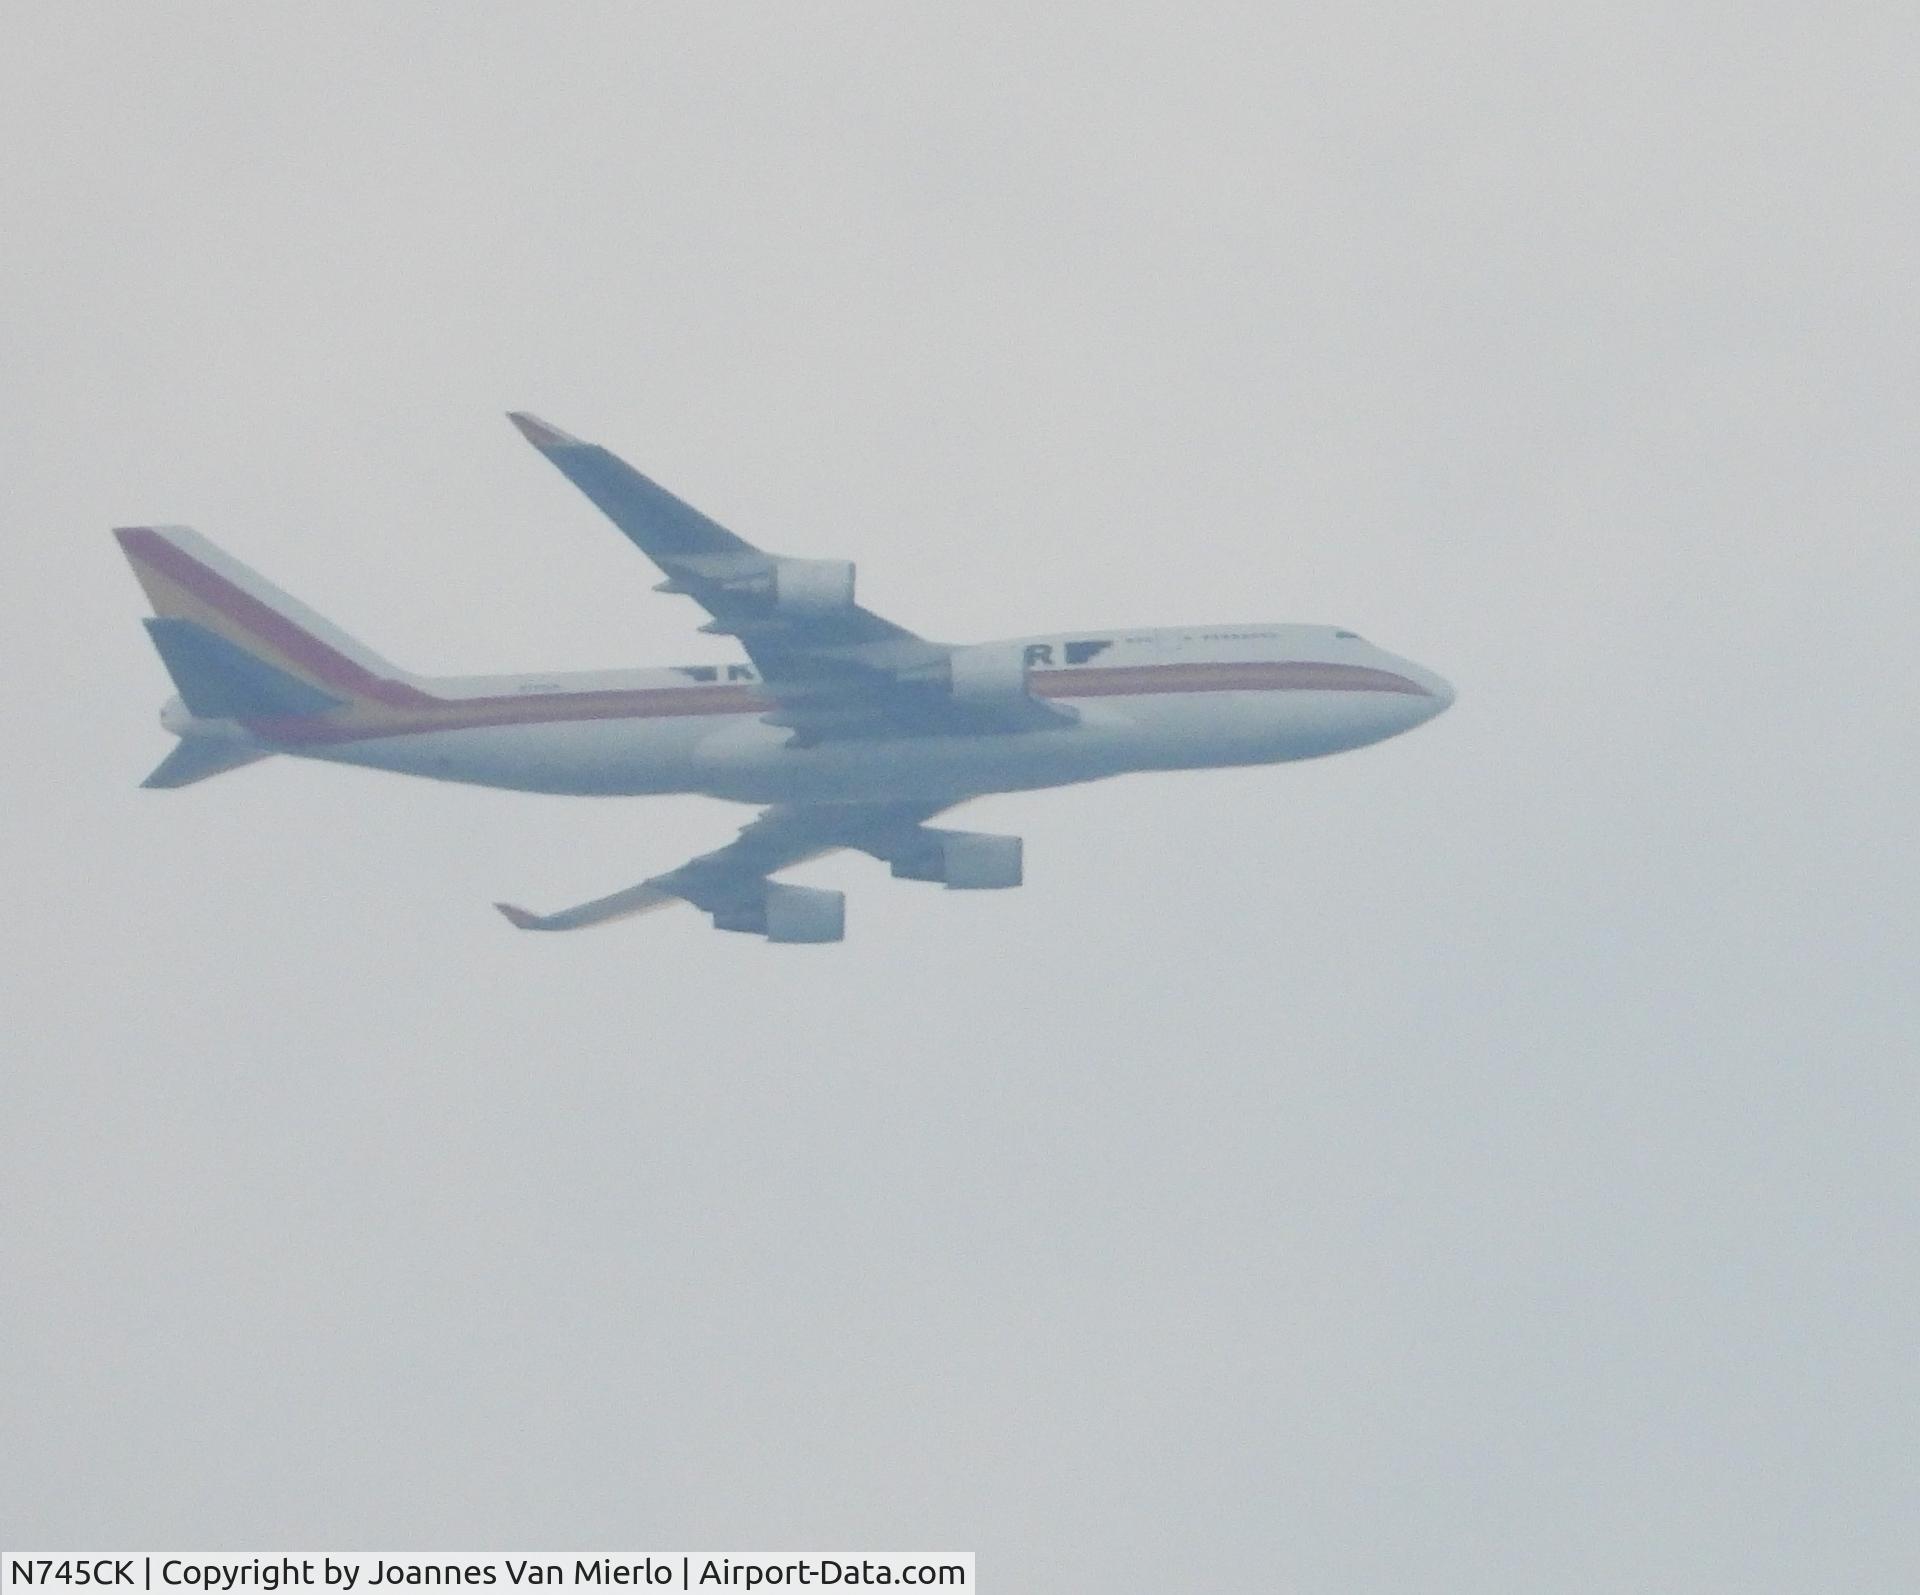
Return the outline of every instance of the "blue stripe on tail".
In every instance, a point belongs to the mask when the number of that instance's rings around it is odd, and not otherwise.
[[[149,617],[144,622],[188,710],[197,717],[212,719],[244,719],[315,715],[344,702],[264,662],[223,637],[189,620]]]

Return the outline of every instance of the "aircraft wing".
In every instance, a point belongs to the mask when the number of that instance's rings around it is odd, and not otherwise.
[[[711,616],[702,632],[737,637],[778,706],[768,720],[793,730],[799,743],[844,739],[1042,729],[1073,723],[1072,711],[1020,694],[992,704],[956,703],[946,688],[954,648],[924,639],[853,602],[854,567],[846,561],[789,558],[765,552],[716,523],[611,453],[520,411],[509,416],[525,438],[650,558],[666,577],[657,590],[691,597]]]
[[[923,822],[953,805],[948,803],[874,804],[779,805],[765,810],[727,845],[623,891],[542,916],[503,902],[495,905],[514,927],[527,930],[572,930],[687,902],[714,916],[715,927],[766,935],[777,941],[839,941],[843,925],[843,900],[840,893],[781,885],[769,879],[777,871],[841,849],[852,848],[885,859],[906,853],[922,835]]]

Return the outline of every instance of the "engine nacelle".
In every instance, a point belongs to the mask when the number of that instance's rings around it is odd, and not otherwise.
[[[765,903],[765,934],[769,942],[788,944],[829,943],[843,941],[845,933],[845,895],[837,891],[770,883],[767,889]]]
[[[949,681],[952,698],[964,704],[991,706],[1015,702],[1028,696],[1028,673],[1024,648],[1018,645],[988,644],[955,649],[949,660]]]
[[[716,929],[764,936],[769,942],[793,944],[838,942],[844,939],[845,897],[840,892],[768,882],[761,902],[714,911],[711,920]]]
[[[937,882],[955,890],[1000,889],[1020,886],[1023,879],[1023,842],[1017,837],[953,831],[923,830],[911,848],[890,860],[891,873],[897,878]]]
[[[820,618],[846,613],[854,607],[855,565],[847,561],[782,558],[774,562],[771,589],[772,606],[777,613],[800,618]]]

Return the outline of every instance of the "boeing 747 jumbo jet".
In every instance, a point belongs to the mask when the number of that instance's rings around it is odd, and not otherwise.
[[[160,720],[180,741],[144,785],[171,789],[280,753],[472,784],[548,793],[618,795],[697,793],[766,807],[730,844],[612,895],[545,915],[497,905],[522,930],[571,930],[685,901],[710,915],[715,926],[784,943],[836,942],[844,936],[844,894],[774,881],[780,870],[841,848],[886,861],[895,877],[968,890],[1021,884],[1021,839],[930,827],[933,817],[977,795],[1058,786],[1131,772],[1261,764],[1316,757],[1377,742],[1424,724],[1453,702],[1440,676],[1334,627],[1288,624],[1104,630],[955,646],[928,641],[856,604],[852,563],[768,555],[704,516],[607,451],[518,413],[518,430],[665,573],[658,590],[690,597],[712,617],[701,631],[737,638],[750,663],[514,677],[421,678],[385,661],[184,527],[130,527],[115,532],[156,613],[145,624],[178,690]]]

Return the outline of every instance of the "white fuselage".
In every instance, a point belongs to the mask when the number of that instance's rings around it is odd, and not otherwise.
[[[430,728],[394,727],[363,737],[289,741],[203,723],[173,727],[189,734],[252,736],[275,751],[450,781],[530,791],[586,795],[701,794],[753,804],[932,801],[1082,782],[1127,772],[1257,764],[1317,757],[1382,740],[1427,722],[1452,702],[1452,689],[1438,676],[1347,633],[1320,626],[1250,625],[1066,634],[1017,640],[1028,661],[1028,691],[1075,713],[1074,724],[1009,734],[945,735],[795,744],[793,733],[762,718],[775,706],[744,664],[559,676],[417,679],[445,709]]]

